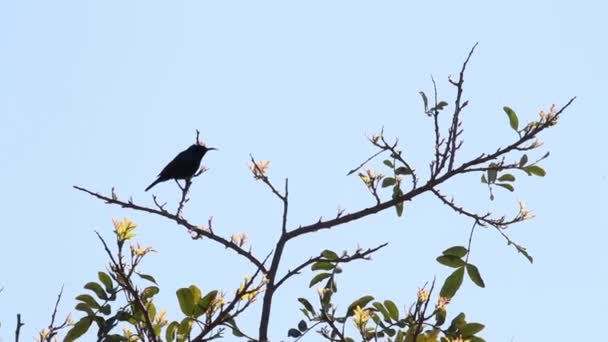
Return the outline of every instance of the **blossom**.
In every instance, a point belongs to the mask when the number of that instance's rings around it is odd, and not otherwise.
[[[253,173],[255,179],[260,179],[266,177],[266,174],[270,161],[266,160],[264,160],[255,163],[251,163],[249,166],[250,171]]]
[[[254,302],[257,297],[260,293],[264,292],[264,290],[263,286],[260,286],[251,290],[248,289],[251,285],[251,283],[252,277],[248,275],[244,277],[244,281],[240,286],[238,293],[239,293],[239,297],[241,300],[245,300],[249,302]]]
[[[155,250],[151,247],[141,247],[141,246],[138,242],[136,246],[132,244],[131,244],[130,248],[131,250],[131,254],[134,256],[143,256],[150,252],[154,252]]]
[[[430,295],[430,291],[424,289],[424,288],[420,288],[417,293],[418,299],[419,302],[423,302],[427,301]]]
[[[363,309],[359,306],[357,306],[354,311],[354,323],[357,328],[361,330],[364,330],[370,317],[370,312],[369,310]]]
[[[154,322],[153,320],[154,325],[163,326],[167,325],[168,322],[166,318],[166,310],[162,309],[159,313],[157,313],[155,318],[154,316]]]
[[[436,308],[441,310],[441,309],[445,310],[445,306],[447,306],[450,302],[450,298],[448,297],[441,297],[440,295],[438,302],[436,306]]]
[[[531,150],[532,149],[537,148],[543,146],[544,144],[541,140],[537,139],[530,145]]]
[[[365,174],[363,173],[359,173],[359,176],[368,188],[370,188],[374,187],[374,182],[378,181],[384,177],[384,175],[378,173],[372,170],[368,169]]]
[[[317,290],[318,294],[321,300],[322,299],[323,299],[326,294],[331,291],[329,288],[321,287],[320,286]]]
[[[519,208],[520,206],[518,217],[519,218],[522,220],[526,220],[534,218],[535,216],[534,214],[525,208],[525,206],[524,202],[520,201],[519,202]]]
[[[541,117],[541,122],[547,122],[551,124],[549,125],[555,125],[557,122],[557,117],[558,110],[555,104],[553,104],[547,113],[542,110],[539,113],[540,119]]]
[[[115,232],[119,240],[120,241],[124,241],[136,236],[134,231],[137,226],[134,222],[125,217],[123,220],[117,220],[113,219],[113,224],[115,228]]]
[[[248,240],[248,236],[246,233],[242,232],[243,233],[236,233],[232,234],[231,238],[231,242],[232,242],[240,247],[242,247]]]

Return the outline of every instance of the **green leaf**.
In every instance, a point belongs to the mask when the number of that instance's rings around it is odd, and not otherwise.
[[[475,336],[472,336],[468,338],[469,342],[486,342],[485,339]]]
[[[225,320],[231,325],[232,330],[232,334],[237,337],[244,337],[244,335],[240,330],[237,325],[236,322],[233,317],[227,316],[229,317]]]
[[[460,287],[462,283],[464,274],[464,266],[455,270],[451,275],[447,277],[442,288],[440,292],[440,296],[445,297],[452,298],[456,293]]]
[[[405,333],[401,330],[399,330],[395,339],[395,342],[404,342],[405,340]]]
[[[496,165],[495,163],[490,163],[489,168],[487,172],[488,178],[488,183],[493,183],[496,181],[497,173],[497,169],[495,169]]]
[[[486,177],[485,174],[482,174],[481,178],[481,182],[485,184],[489,183],[488,182]]]
[[[301,320],[298,324],[298,329],[302,332],[306,331],[307,329],[307,325],[305,321],[303,320]]]
[[[339,256],[334,252],[330,250],[324,250],[321,254],[321,256],[329,260],[334,260],[339,259]]]
[[[176,292],[181,311],[187,316],[191,316],[193,314],[194,306],[194,296],[190,288],[179,288]]]
[[[398,175],[408,175],[412,174],[412,171],[408,168],[403,166],[396,168],[395,173]]]
[[[391,186],[393,186],[396,182],[395,178],[389,177],[387,177],[383,179],[382,183],[382,187],[385,188]]]
[[[191,285],[189,288],[193,295],[193,301],[197,304],[200,300],[202,296],[202,292],[201,291],[196,285]]]
[[[78,303],[75,307],[75,309],[87,313],[87,315],[91,316],[94,314],[92,309],[90,305],[86,303],[82,302],[80,303]]]
[[[421,91],[419,93],[422,98],[424,106],[424,109],[425,113],[428,112],[428,99],[425,93]]]
[[[402,201],[395,204],[395,206],[396,212],[398,217],[401,217],[403,213],[404,208],[404,204]],[[400,187],[396,186],[393,189],[393,199],[402,197],[403,195],[403,193]]]
[[[159,293],[159,288],[155,286],[151,286],[146,288],[142,291],[142,299],[146,301],[154,296]]]
[[[75,299],[82,302],[86,303],[88,307],[95,309],[98,309],[100,306],[92,296],[87,294],[84,294],[77,296]]]
[[[504,181],[510,182],[514,182],[516,180],[514,176],[511,174],[503,174],[498,178],[498,182],[499,181],[505,182]]]
[[[383,318],[386,322],[390,322],[391,321],[390,314],[388,311],[381,302],[374,302],[372,305],[379,311],[382,313],[383,317]]]
[[[149,281],[157,285],[158,285],[154,277],[150,275],[146,274],[141,274],[143,273],[136,272],[137,275],[141,278]]]
[[[465,247],[461,246],[454,246],[443,251],[442,254],[445,255],[450,255],[462,258],[463,257],[468,253],[468,251]]]
[[[478,286],[484,289],[485,285],[485,284],[483,280],[477,267],[476,266],[471,264],[467,264],[466,267],[469,278]]]
[[[391,318],[396,321],[399,319],[399,312],[398,308],[393,301],[389,300],[385,300],[384,303],[384,305],[387,309],[389,313]]]
[[[301,336],[301,335],[300,331],[294,328],[290,328],[288,332],[288,337],[291,337],[296,338]]]
[[[460,334],[464,337],[472,336],[483,330],[486,327],[482,324],[478,323],[468,323],[465,325],[460,330]]]
[[[118,311],[115,316],[117,320],[122,321],[130,321],[132,317],[129,313],[126,312],[121,310],[122,311]]]
[[[508,116],[510,125],[513,130],[517,131],[518,129],[518,125],[519,123],[518,118],[516,114],[510,107],[506,106],[502,108]]]
[[[298,298],[298,301],[303,305],[306,310],[310,312],[314,315],[316,315],[316,313],[313,306],[312,305],[306,298]]]
[[[522,167],[528,162],[528,157],[525,153],[521,158],[519,162],[519,166]]]
[[[397,216],[400,217],[402,216],[404,209],[404,204],[405,203],[401,202],[395,205]]]
[[[232,332],[234,336],[239,337],[243,337],[245,336],[237,327],[233,327],[235,328],[232,328]]]
[[[449,267],[456,268],[460,267],[465,265],[465,262],[459,257],[452,255],[444,255],[437,257],[437,259],[436,259],[439,263]]]
[[[451,323],[451,329],[452,327],[455,328],[460,329],[465,326],[466,322],[466,318],[465,314],[461,312],[461,313],[454,317]]]
[[[437,106],[433,107],[439,110],[443,110],[447,105],[448,107],[448,103],[444,101],[440,101],[437,105]]]
[[[533,259],[532,256],[529,255],[525,247],[524,247],[513,242],[508,243],[511,244],[513,244],[519,253],[523,254],[528,260],[531,263],[533,263]]]
[[[83,287],[86,289],[93,291],[97,296],[99,298],[103,300],[107,300],[108,298],[102,286],[95,282],[89,282]]]
[[[511,192],[515,191],[514,190],[514,188],[511,184],[507,183],[496,183],[495,185],[502,187],[510,191]]]
[[[217,290],[213,290],[208,293],[198,301],[198,306],[202,312],[206,312],[208,309],[210,305],[215,299],[218,293],[218,291]]]
[[[312,263],[311,269],[312,271],[321,270],[331,270],[336,266],[330,262],[324,261],[320,261],[313,264]]]
[[[356,300],[349,305],[347,312],[347,316],[352,316],[356,308],[359,307],[362,309],[370,302],[374,299],[374,297],[369,295],[366,295]]]
[[[98,277],[101,282],[105,287],[106,291],[109,293],[111,293],[113,289],[113,283],[111,278],[107,273],[103,272],[98,272]]]
[[[180,322],[180,323],[177,330],[178,340],[180,339],[180,335],[183,339],[184,337],[187,341],[187,338],[190,334],[192,328],[193,322],[193,320],[187,317]]]
[[[325,279],[330,277],[332,275],[329,273],[320,273],[313,277],[309,284],[309,287],[311,287]]]
[[[545,170],[539,166],[537,165],[531,165],[529,166],[524,168],[524,170],[531,174],[538,176],[544,177],[546,174]]]
[[[64,339],[64,342],[70,342],[74,341],[86,333],[92,322],[92,318],[89,316],[87,316],[82,318],[77,322],[75,323],[73,327],[69,330]]]
[[[445,322],[447,313],[445,308],[438,308],[436,312],[436,326],[441,326]]]
[[[387,166],[391,168],[394,168],[394,164],[389,160],[384,160],[383,163]]]
[[[99,311],[103,314],[105,315],[109,315],[111,312],[111,305],[109,304],[107,304],[102,307],[101,307]]]
[[[170,323],[166,329],[165,336],[166,341],[169,342],[173,341],[175,338],[177,329],[179,325],[179,323],[175,321],[174,321]]]

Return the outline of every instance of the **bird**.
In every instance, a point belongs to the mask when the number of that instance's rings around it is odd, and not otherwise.
[[[192,145],[185,150],[181,152],[171,161],[165,166],[159,174],[157,179],[144,190],[147,191],[159,183],[172,179],[178,180],[179,179],[189,179],[196,173],[200,166],[202,159],[207,152],[213,150],[217,150],[217,148],[212,147],[208,147],[202,144],[197,143]]]

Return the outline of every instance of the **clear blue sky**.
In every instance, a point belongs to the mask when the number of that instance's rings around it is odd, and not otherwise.
[[[152,206],[151,195],[143,190],[167,161],[193,141],[197,127],[208,143],[222,150],[205,158],[210,171],[196,181],[186,215],[194,222],[204,223],[213,215],[216,231],[225,236],[245,230],[250,234],[254,252],[265,256],[279,232],[280,208],[275,198],[248,173],[248,153],[272,161],[270,175],[277,183],[289,176],[291,201],[290,226],[313,222],[320,216],[333,216],[338,205],[351,211],[374,203],[358,179],[344,174],[373,152],[364,136],[385,127],[388,136],[400,136],[406,152],[418,169],[426,171],[432,148],[431,122],[422,114],[418,90],[432,90],[429,75],[437,77],[441,98],[452,101],[454,90],[445,77],[456,72],[471,46],[479,40],[466,80],[465,146],[460,160],[493,150],[513,139],[501,106],[511,105],[525,122],[536,118],[538,111],[580,96],[558,125],[542,138],[552,157],[543,163],[549,174],[543,179],[519,175],[516,194],[503,192],[491,203],[476,174],[447,184],[442,190],[475,209],[515,215],[518,199],[524,200],[538,218],[511,228],[509,234],[528,248],[536,261],[530,265],[490,229],[477,232],[471,257],[484,276],[488,288],[481,290],[468,281],[449,308],[450,315],[466,310],[470,320],[487,324],[483,335],[489,341],[558,341],[598,339],[597,328],[605,324],[607,270],[605,266],[607,168],[605,130],[608,124],[605,108],[608,51],[605,46],[607,6],[599,1],[430,1],[418,2],[390,1],[222,2],[148,1],[4,1],[0,3],[0,128],[2,200],[2,236],[0,240],[0,340],[12,341],[16,312],[23,314],[25,341],[48,323],[57,291],[66,284],[60,314],[68,313],[84,284],[106,265],[105,257],[93,230],[112,238],[111,218],[128,216],[140,224],[139,241],[160,251],[148,258],[142,269],[157,275],[161,288],[158,305],[168,309],[170,317],[179,317],[174,289],[196,283],[204,290],[236,287],[244,275],[252,272],[239,257],[205,240],[193,242],[182,229],[162,219],[107,206],[70,188],[74,183],[107,193],[113,185],[121,195]],[[372,261],[346,266],[338,299],[343,303],[368,293],[397,300],[403,308],[414,300],[417,288],[433,278],[444,279],[448,270],[433,260],[445,247],[466,243],[471,222],[454,214],[429,195],[408,204],[401,220],[391,210],[335,231],[314,234],[287,246],[286,267],[328,248],[344,251],[391,241]],[[302,293],[313,299],[316,291],[307,289],[309,272],[282,289],[275,302],[271,329],[274,342],[285,338],[287,329],[301,318],[295,297]],[[179,193],[173,183],[159,185],[154,192],[173,205]],[[241,325],[253,332],[258,308]]]

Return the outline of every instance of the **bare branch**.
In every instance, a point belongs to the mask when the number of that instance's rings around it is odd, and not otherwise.
[[[201,236],[205,237],[218,243],[244,257],[257,267],[262,267],[262,272],[267,273],[261,262],[250,252],[240,247],[236,244],[211,232],[192,224],[182,217],[172,214],[168,212],[138,205],[131,201],[127,202],[111,198],[78,186],[72,186],[78,190],[84,192],[96,198],[103,200],[108,204],[114,204],[126,208],[149,213],[164,217],[186,228],[190,232],[194,234],[198,237]]]
[[[26,324],[21,321],[21,314],[17,314],[17,323],[15,333],[15,342],[19,342],[20,335],[20,331],[22,326]]]
[[[460,121],[460,114],[462,110],[468,104],[468,100],[461,104],[463,91],[464,75],[467,65],[478,43],[476,43],[471,49],[465,61],[462,66],[459,76],[459,80],[457,82],[449,81],[458,88],[456,97],[452,123],[449,133],[448,141],[446,145],[445,158],[449,155],[449,161],[448,170],[452,170],[453,168],[457,149],[456,142],[461,131],[459,133]]]
[[[348,255],[341,257],[337,259],[328,259],[322,256],[315,257],[308,260],[302,263],[293,269],[289,271],[276,283],[275,288],[279,287],[287,280],[293,276],[299,274],[301,270],[314,263],[321,261],[337,262],[342,263],[347,263],[356,260],[360,259],[365,260],[369,260],[370,256],[375,252],[387,246],[389,243],[385,243],[373,248],[368,249],[365,251],[357,250],[355,253],[349,256]]]

